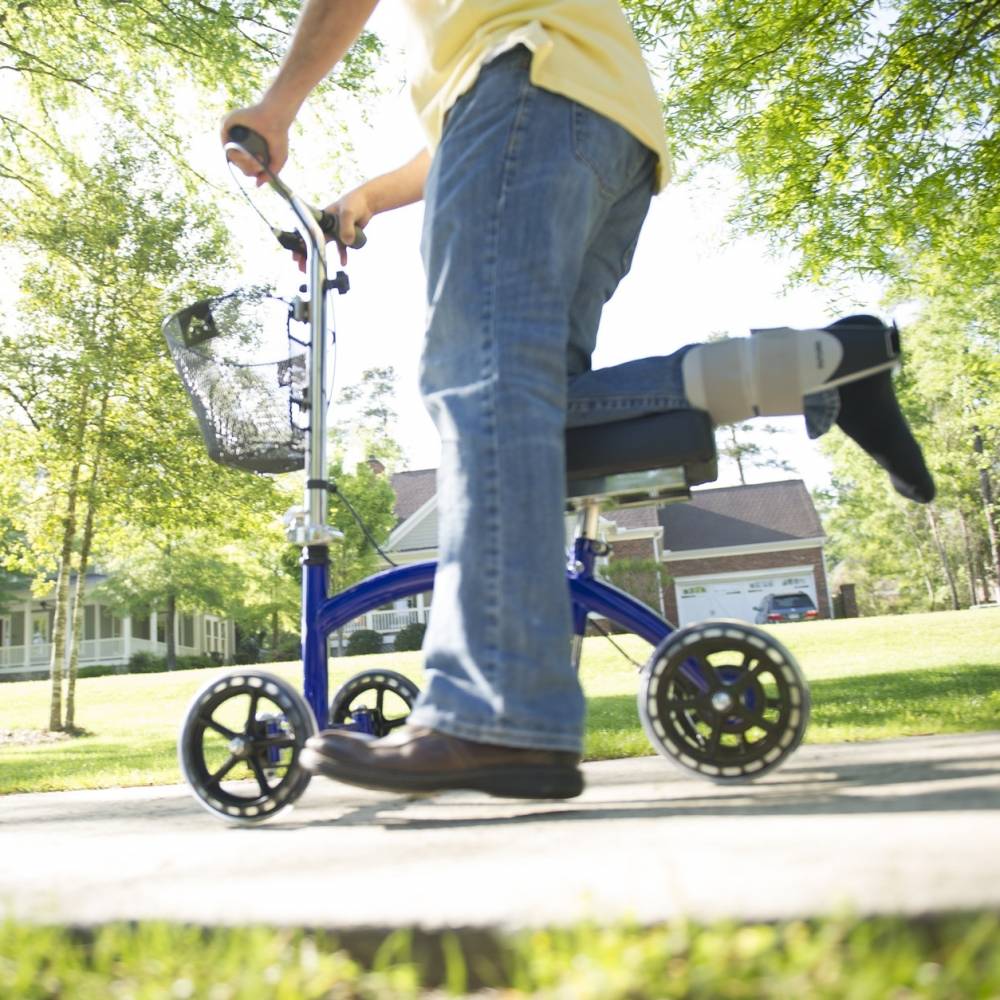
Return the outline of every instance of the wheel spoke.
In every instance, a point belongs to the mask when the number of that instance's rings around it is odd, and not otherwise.
[[[384,728],[387,732],[395,729],[405,724],[407,720],[408,716],[403,716],[396,719],[388,720],[384,720]]]
[[[718,715],[713,726],[711,734],[706,750],[707,754],[714,758],[717,756],[719,749],[724,726],[724,719]]]
[[[697,708],[698,699],[693,697],[681,698],[670,699],[664,702],[664,708],[670,711],[674,711],[678,712],[688,710],[693,710]]]
[[[250,703],[244,733],[247,738],[254,739],[254,726],[256,719],[257,710],[260,698],[260,690],[254,690],[250,695]]]
[[[198,722],[205,726],[206,728],[210,728],[230,741],[237,738],[238,734],[230,730],[216,721],[212,716],[198,715]]]
[[[742,721],[750,726],[754,726],[764,730],[769,735],[773,735],[777,728],[775,724],[764,718],[760,712],[756,712],[749,709],[745,706],[734,706],[734,712]]]
[[[704,688],[704,693],[712,694],[722,688],[727,687],[714,666],[705,656],[691,656],[691,661],[696,661],[695,671]]]
[[[767,665],[765,662],[752,654],[748,653],[745,657],[740,669],[743,671],[729,688],[730,693],[734,695],[739,695],[747,688],[751,681],[757,678],[765,669]],[[756,660],[757,666],[754,670],[748,666]]]
[[[268,783],[259,759],[255,754],[251,757],[249,762],[260,790],[262,796],[266,796],[272,791],[272,787]]]
[[[230,755],[228,759],[218,771],[211,775],[206,783],[206,787],[211,788],[217,788],[223,779],[239,762],[240,758],[234,755]]]

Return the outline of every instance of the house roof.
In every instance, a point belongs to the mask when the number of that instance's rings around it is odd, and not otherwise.
[[[688,503],[671,504],[660,509],[659,520],[664,529],[664,548],[673,552],[785,542],[824,537],[823,529],[809,493],[801,479],[695,491]]]
[[[801,479],[694,491],[689,502],[671,504],[658,508],[654,506],[610,510],[605,516],[621,529],[662,528],[664,550],[675,552],[792,542],[822,538],[824,531],[809,493]],[[391,480],[396,496],[397,529],[411,534],[416,524],[400,527],[423,508],[435,495],[437,469],[426,469],[395,473]],[[402,551],[408,548],[399,537],[397,541]],[[419,548],[426,548],[426,540],[421,540]]]
[[[395,473],[391,479],[391,484],[396,496],[395,510],[397,525],[407,520],[430,500],[436,492],[436,468]]]

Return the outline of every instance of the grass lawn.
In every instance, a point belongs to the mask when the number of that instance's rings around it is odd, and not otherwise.
[[[875,739],[921,734],[1000,729],[1000,609],[772,626],[771,631],[792,650],[809,679],[813,697],[812,723],[806,738],[810,742]],[[0,793],[172,783],[180,781],[175,755],[176,733],[193,693],[220,669],[164,674],[115,676],[78,681],[77,720],[88,735],[29,745],[0,743]],[[590,702],[586,753],[590,759],[645,755],[652,751],[640,728],[635,704],[637,669],[604,638],[587,639],[581,676]],[[48,719],[49,682],[0,683],[0,730],[43,729]],[[331,691],[356,671],[376,666],[394,668],[420,682],[420,653],[403,653],[331,661]],[[635,660],[645,660],[650,647],[632,635],[615,639]],[[297,663],[266,667],[299,685],[302,677]]]
[[[582,926],[564,930],[527,932],[481,942],[473,949],[451,934],[418,943],[405,932],[390,935],[375,953],[359,959],[326,933],[255,928],[205,930],[164,924],[113,925],[86,932],[0,923],[0,995],[16,1000],[105,1000],[110,997],[254,1000],[265,997],[329,1000],[463,996],[506,998],[536,997],[605,1000],[787,998],[994,998],[1000,995],[1000,919],[986,914],[909,921],[894,918],[857,921],[838,919],[765,925],[699,927],[685,922],[648,928]]]

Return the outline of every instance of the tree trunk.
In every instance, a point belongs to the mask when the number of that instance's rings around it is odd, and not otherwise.
[[[271,660],[277,660],[278,656],[278,646],[280,638],[280,625],[279,612],[276,610],[272,610],[271,617]]]
[[[66,730],[72,730],[75,726],[75,689],[79,662],[80,646],[83,635],[85,584],[94,529],[94,496],[88,497],[88,505],[79,558],[77,580],[71,614],[71,642],[66,682],[65,719]]]
[[[166,621],[166,667],[168,671],[176,670],[176,619],[177,609],[176,596],[173,592],[169,592],[166,599],[166,607],[165,611]]]
[[[928,593],[928,611],[936,611],[936,601],[935,586],[927,564],[928,562],[914,524],[908,517],[905,522],[908,528],[908,536],[915,554],[920,573]]]
[[[978,457],[980,490],[986,523],[990,549],[991,563],[991,571],[994,578],[996,599],[1000,601],[1000,541],[998,541],[997,511],[994,502],[993,491],[988,469],[984,459],[984,443],[978,428],[974,426],[973,431],[974,436],[973,447],[975,453]]]
[[[959,610],[960,606],[957,585],[948,555],[941,536],[938,522],[933,505],[929,504],[926,508],[928,522],[931,532],[945,575],[951,595],[953,610]]]
[[[62,522],[62,543],[55,594],[55,608],[51,641],[51,657],[50,662],[51,690],[49,731],[61,731],[63,727],[62,702],[63,668],[65,660],[71,565],[73,547],[76,536],[76,511],[80,466],[76,463],[71,471],[65,511]]]
[[[65,726],[67,730],[75,729],[75,690],[79,664],[80,646],[83,636],[85,585],[94,530],[97,485],[99,478],[109,397],[109,393],[105,392],[101,407],[98,425],[99,429],[97,446],[87,492],[87,505],[78,566],[77,584],[74,595],[71,617],[71,641],[66,681]]]
[[[970,601],[970,606],[979,603],[976,588],[976,563],[973,542],[964,511],[959,506],[958,517],[962,532]]]

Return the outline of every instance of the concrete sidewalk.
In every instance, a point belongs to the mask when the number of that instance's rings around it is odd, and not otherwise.
[[[1000,908],[1000,732],[801,748],[784,769],[754,785],[720,787],[686,777],[657,757],[587,764],[587,792],[572,803],[545,803],[497,800],[467,792],[414,800],[358,791],[317,778],[293,812],[255,829],[228,829],[203,811],[183,787],[24,795],[0,798],[0,916],[78,924],[151,918],[211,924],[265,923],[351,929],[405,926],[497,929],[567,923],[578,919],[660,921],[681,915],[703,920],[789,918],[849,908],[856,913],[918,913],[971,908]]]

